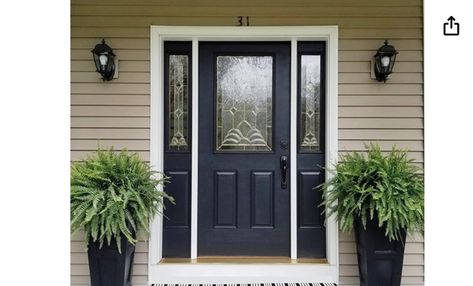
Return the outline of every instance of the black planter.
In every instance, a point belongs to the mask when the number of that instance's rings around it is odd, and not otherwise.
[[[132,286],[131,282],[132,268],[135,249],[135,246],[128,242],[125,237],[122,237],[121,242],[121,253],[119,253],[116,243],[113,239],[109,247],[105,241],[101,249],[99,249],[99,242],[89,242],[88,254],[90,275],[91,281],[91,286]]]
[[[368,221],[365,230],[360,220],[355,222],[355,230],[360,280],[360,286],[400,286],[401,281],[406,233],[402,234],[402,240],[394,241],[390,241],[385,235],[385,228],[379,229],[376,221]]]

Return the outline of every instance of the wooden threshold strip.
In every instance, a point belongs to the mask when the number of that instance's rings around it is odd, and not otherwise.
[[[306,263],[315,264],[326,264],[328,263],[327,259],[323,258],[306,258],[292,259],[288,257],[276,257],[254,256],[203,256],[196,259],[184,258],[165,258],[161,259],[160,263],[169,264],[224,264],[228,263],[229,264],[308,264]]]

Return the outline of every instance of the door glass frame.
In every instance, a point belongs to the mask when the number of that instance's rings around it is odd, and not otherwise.
[[[151,26],[151,60],[150,157],[151,165],[158,171],[163,171],[163,141],[164,137],[163,110],[163,45],[164,41],[192,41],[192,78],[198,79],[198,49],[200,41],[291,41],[291,147],[290,154],[291,158],[290,167],[291,189],[296,191],[297,183],[297,126],[298,122],[297,113],[297,41],[325,41],[327,45],[326,95],[325,114],[326,120],[325,125],[326,135],[325,141],[326,167],[336,163],[338,150],[337,102],[338,88],[338,26],[268,27],[187,27],[165,26]],[[191,279],[189,273],[200,274],[187,270],[187,274],[183,274],[176,268],[176,272],[169,271],[169,265],[160,264],[162,256],[162,231],[163,221],[162,217],[156,217],[151,223],[151,228],[149,248],[149,271],[150,283],[155,283],[156,278],[163,281],[175,275],[183,275]],[[338,226],[333,216],[326,218],[327,255],[328,265],[311,265],[312,273],[323,274],[327,281],[338,283]],[[192,173],[197,175],[198,167],[198,100],[198,81],[194,80],[192,87],[193,100],[192,105],[192,153]],[[198,177],[192,175],[191,258],[197,258],[197,195]],[[297,192],[291,191],[291,258],[297,259]],[[242,276],[248,270],[245,266],[229,268],[235,273],[241,270]],[[273,266],[260,273],[266,276],[278,267]],[[296,265],[293,272],[302,271],[303,265]],[[326,180],[331,179],[331,174],[326,172]],[[184,278],[178,281],[188,281]],[[308,277],[314,275],[307,273]],[[222,267],[222,272],[227,268]]]

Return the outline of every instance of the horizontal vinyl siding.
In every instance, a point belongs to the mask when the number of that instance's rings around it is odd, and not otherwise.
[[[343,0],[225,0],[181,0],[73,0],[71,12],[71,105],[71,153],[73,160],[79,160],[99,146],[115,146],[115,149],[127,148],[140,154],[145,160],[149,160],[150,42],[149,25],[207,25],[234,26],[238,15],[249,15],[251,26],[339,25],[339,152],[364,150],[364,144],[369,141],[378,142],[384,151],[389,151],[393,145],[411,150],[410,156],[419,165],[423,164],[423,62],[422,0],[361,0],[357,1]],[[107,83],[101,82],[91,59],[90,50],[103,36],[119,58],[119,78]],[[399,50],[394,73],[388,83],[382,84],[370,79],[371,57],[386,38]],[[402,284],[407,285],[423,285],[424,267],[424,247],[422,238],[414,237],[407,242]],[[340,233],[340,281],[342,285],[359,285],[354,235]],[[71,275],[72,285],[89,285],[87,259],[80,236],[75,236],[71,244]],[[145,285],[147,281],[147,242],[139,242],[135,264],[134,285]]]

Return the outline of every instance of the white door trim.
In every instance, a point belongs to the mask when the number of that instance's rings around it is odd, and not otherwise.
[[[297,88],[297,71],[298,64],[297,49],[297,39],[291,39],[291,65],[290,70],[291,74],[290,107],[290,160],[289,164],[290,168],[289,180],[290,184],[290,219],[291,241],[291,259],[297,259],[297,145],[298,147],[297,140]]]
[[[325,41],[327,45],[326,86],[326,167],[336,163],[338,150],[338,110],[337,106],[338,88],[338,26],[299,26],[277,27],[198,27],[176,26],[151,26],[151,81],[150,136],[150,164],[158,171],[163,171],[164,147],[164,93],[163,76],[164,68],[163,53],[164,41],[172,40],[192,41],[192,75],[194,79],[192,89],[192,136],[194,144],[192,144],[191,221],[191,258],[197,258],[197,211],[198,163],[198,41],[291,41],[291,163],[290,181],[292,190],[297,189],[297,142],[297,41]],[[328,264],[303,265],[299,264],[276,265],[264,264],[259,265],[205,264],[159,264],[162,257],[162,217],[156,217],[151,223],[149,250],[149,283],[223,283],[282,282],[298,281],[303,282],[331,282],[338,283],[338,225],[333,217],[326,218],[326,244]],[[291,190],[291,258],[297,258],[297,192]],[[326,179],[330,179],[331,174],[326,171]]]

